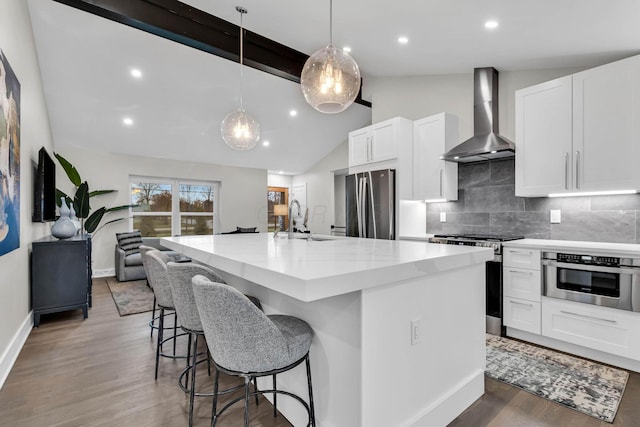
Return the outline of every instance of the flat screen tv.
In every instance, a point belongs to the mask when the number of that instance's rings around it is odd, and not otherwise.
[[[43,146],[39,151],[36,175],[34,181],[34,209],[32,222],[41,222],[54,221],[56,218],[56,184],[55,179],[56,173],[54,160],[49,155]]]

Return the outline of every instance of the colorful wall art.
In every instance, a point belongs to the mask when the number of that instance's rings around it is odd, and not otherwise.
[[[20,244],[20,84],[2,50],[0,50],[0,256],[17,249]]]

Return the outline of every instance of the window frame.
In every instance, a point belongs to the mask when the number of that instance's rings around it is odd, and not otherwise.
[[[138,183],[167,184],[171,185],[171,212],[138,212],[133,210],[133,208],[129,208],[129,230],[133,230],[134,217],[139,216],[169,216],[171,219],[171,236],[181,236],[181,221],[183,214],[187,216],[204,216],[208,217],[213,216],[213,230],[214,234],[220,229],[219,216],[220,207],[219,202],[221,185],[220,181],[212,181],[162,177],[151,177],[135,175],[129,175],[129,199],[131,202],[131,189],[133,184]],[[189,185],[208,186],[213,187],[213,212],[180,212],[180,185]]]

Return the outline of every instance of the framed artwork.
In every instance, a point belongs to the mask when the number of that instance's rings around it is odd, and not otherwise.
[[[2,50],[0,48],[0,256],[17,249],[20,244],[20,84],[18,80]]]

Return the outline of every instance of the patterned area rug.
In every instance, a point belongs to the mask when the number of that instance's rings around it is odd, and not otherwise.
[[[612,424],[629,375],[626,371],[606,366],[586,360],[518,341],[487,334],[487,361],[486,374],[493,378],[515,386],[524,390]]]
[[[139,313],[151,311],[153,308],[153,301],[154,297],[153,292],[146,284],[146,280],[142,280],[122,282],[118,282],[115,277],[109,277],[106,281],[120,316],[124,316]]]

